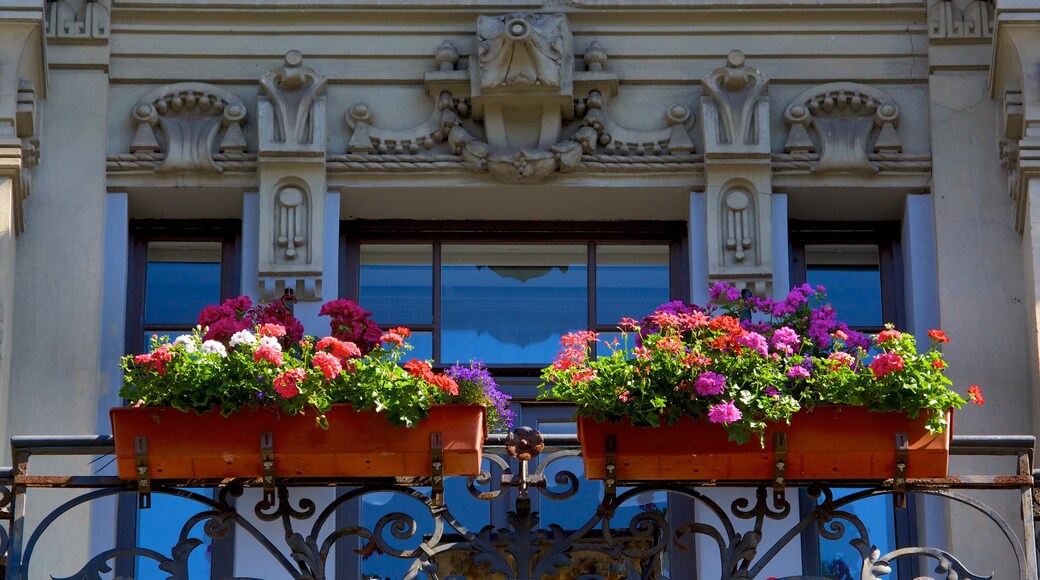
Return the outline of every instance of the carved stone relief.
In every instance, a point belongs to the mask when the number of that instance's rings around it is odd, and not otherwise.
[[[261,96],[258,102],[258,119],[260,135],[260,150],[266,152],[281,150],[298,154],[308,151],[323,151],[325,138],[326,79],[311,68],[303,66],[303,57],[299,51],[291,50],[285,56],[283,66],[269,72],[260,79]]]
[[[991,38],[994,30],[994,8],[992,0],[930,0],[930,5],[928,11],[928,29],[930,38],[945,39],[956,39]]]
[[[213,153],[244,152],[247,147],[241,126],[246,121],[246,107],[238,97],[221,88],[202,83],[189,82],[165,86],[147,94],[135,105],[131,114],[136,130],[130,149],[130,153],[141,154],[165,153],[164,161],[157,171],[164,172],[219,172],[223,169],[214,162]]]
[[[561,14],[516,13],[500,16],[479,16],[477,22],[477,52],[479,67],[479,87],[484,90],[525,87],[538,87],[559,88],[563,85],[567,62],[571,56],[569,27],[565,16]]]
[[[701,81],[705,95],[702,99],[702,127],[705,138],[704,148],[706,153],[714,151],[744,151],[753,150],[769,153],[768,135],[769,109],[766,95],[768,80],[762,72],[745,65],[745,56],[740,50],[734,50],[728,54],[726,66],[716,69]]]
[[[477,54],[470,57],[470,68],[457,70],[458,52],[448,40],[441,44],[436,55],[437,70],[426,74],[423,82],[429,94],[436,96],[435,109],[423,122],[404,130],[382,129],[373,124],[374,111],[367,103],[357,103],[349,109],[346,120],[353,132],[347,148],[351,154],[371,154],[390,161],[395,156],[417,155],[421,150],[435,150],[461,157],[463,169],[476,173],[487,173],[497,180],[515,183],[533,183],[577,168],[585,156],[602,151],[607,155],[690,155],[695,148],[688,132],[693,117],[687,105],[675,104],[664,112],[664,129],[634,130],[614,121],[606,107],[607,99],[617,93],[618,76],[605,70],[609,57],[597,42],[590,43],[583,58],[587,71],[574,70],[570,33],[565,15],[517,13],[477,19]]]
[[[721,220],[720,229],[724,236],[722,247],[724,248],[723,264],[737,264],[753,263],[757,261],[754,256],[748,261],[749,254],[753,249],[758,224],[755,205],[755,195],[743,186],[734,186],[722,195],[722,205],[719,214]]]
[[[285,56],[282,65],[261,77],[258,104],[259,143],[258,154],[260,217],[259,288],[262,300],[277,300],[286,289],[293,289],[298,300],[321,300],[326,190],[326,78],[303,64],[303,54],[291,49]]]
[[[83,0],[79,7],[75,8],[75,0],[50,0],[46,6],[45,19],[46,36],[50,39],[54,39],[74,41],[91,40],[108,40],[110,33],[110,24],[109,11],[105,4],[102,0]]]
[[[850,82],[835,82],[815,87],[799,94],[785,110],[784,121],[789,130],[784,149],[785,153],[819,153],[819,159],[812,168],[813,173],[837,172],[841,173],[878,172],[878,167],[869,158],[869,153],[897,153],[902,151],[902,145],[895,127],[898,123],[899,107],[888,95],[878,89]]]

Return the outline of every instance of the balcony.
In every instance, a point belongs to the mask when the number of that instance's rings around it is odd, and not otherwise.
[[[111,437],[15,437],[11,444],[16,467],[0,470],[0,561],[7,580],[44,577],[90,579],[134,577],[133,562],[162,571],[160,578],[196,578],[189,564],[205,545],[210,555],[208,578],[238,577],[255,557],[272,563],[261,578],[360,578],[369,559],[396,560],[402,578],[659,579],[705,577],[766,578],[781,570],[785,578],[875,578],[888,577],[989,578],[990,571],[973,568],[973,557],[985,552],[1003,554],[1007,569],[1025,580],[1038,578],[1034,518],[1040,511],[1034,494],[1033,437],[954,436],[951,464],[966,456],[972,464],[1001,465],[997,473],[952,475],[944,479],[841,482],[814,481],[682,482],[614,482],[606,472],[602,483],[581,477],[580,449],[574,437],[517,430],[510,436],[492,436],[485,449],[485,473],[478,478],[341,480],[124,481],[110,475],[46,474],[51,465],[93,465],[90,471],[101,471],[113,450]],[[925,517],[911,509],[916,498],[973,512],[987,527],[970,530],[980,540],[959,556],[958,547],[907,545],[883,551],[863,515],[855,506],[891,496],[896,514],[912,528],[899,542],[928,535],[917,531]],[[133,545],[133,534],[120,533],[109,545],[98,532],[98,521],[116,521],[115,504],[147,506],[160,496],[181,498],[199,506],[164,524],[174,541],[163,547]],[[55,544],[47,537],[81,542],[89,554],[72,568],[53,569]],[[819,542],[844,542],[843,569],[820,567]],[[360,513],[374,496],[386,509],[368,517]],[[92,508],[92,524],[74,515]],[[1007,506],[1013,506],[1017,517],[1006,518]]]

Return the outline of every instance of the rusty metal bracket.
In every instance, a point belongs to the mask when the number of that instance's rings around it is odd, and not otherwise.
[[[787,441],[785,432],[779,432],[774,434],[774,467],[773,490],[773,505],[775,509],[781,509],[786,502],[786,484],[787,480],[786,476],[787,458]]]
[[[151,493],[152,489],[148,456],[148,445],[146,436],[136,436],[134,442],[136,464],[136,476],[138,491],[138,509],[149,509],[151,506]]]
[[[443,438],[441,432],[434,432],[430,434],[431,456],[431,471],[432,475],[431,488],[431,498],[434,506],[444,506],[444,470],[443,447]]]
[[[604,489],[605,496],[612,498],[616,496],[617,488],[617,442],[616,435],[609,434],[605,436],[605,466]]]
[[[269,506],[275,506],[275,462],[273,446],[273,434],[270,432],[263,432],[260,439],[263,493],[263,501]]]
[[[893,500],[896,508],[904,508],[909,450],[908,442],[908,438],[906,434],[896,434],[896,454],[895,475],[893,481]]]

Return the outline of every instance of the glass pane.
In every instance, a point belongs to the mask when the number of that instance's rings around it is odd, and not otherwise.
[[[432,343],[433,333],[429,331],[413,331],[411,336],[406,342],[414,347],[404,358],[405,361],[414,358],[422,360],[431,360],[433,357],[433,352]]]
[[[879,251],[876,245],[831,244],[827,245],[807,245],[805,250],[806,260],[806,280],[812,286],[823,285],[827,290],[829,303],[835,308],[839,319],[854,327],[880,327],[886,322],[883,318]]]
[[[562,333],[587,328],[587,248],[583,245],[444,245],[442,249],[442,362],[468,361],[473,358],[489,363],[544,363],[551,360],[557,351]]]
[[[668,301],[670,294],[669,263],[669,247],[665,245],[601,245],[596,247],[596,292],[597,324],[616,324],[624,317],[639,319],[653,311],[657,306]]]
[[[382,326],[388,321],[405,324],[432,324],[432,302],[432,246],[427,244],[408,245],[380,244],[363,244],[360,250],[360,305],[373,313],[373,319]]]
[[[172,549],[179,541],[179,535],[183,526],[194,514],[207,510],[207,506],[186,498],[157,493],[152,493],[152,508],[138,511],[138,537],[137,546],[154,550],[168,557]],[[202,543],[192,550],[188,559],[188,576],[192,578],[208,578],[210,574],[212,541],[203,531],[204,522],[199,522],[192,529],[188,537],[200,539]],[[143,580],[159,580],[169,578],[169,573],[160,571],[157,562],[150,558],[139,556],[136,560],[136,578]],[[191,489],[191,491],[207,497],[212,497],[213,489]]]
[[[145,285],[145,322],[152,324],[169,324],[194,323],[203,307],[220,302],[221,244],[217,242],[148,242]]]

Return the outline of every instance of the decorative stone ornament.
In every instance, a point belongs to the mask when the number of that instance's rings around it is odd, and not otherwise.
[[[561,14],[514,13],[500,16],[480,16],[477,23],[477,53],[469,57],[469,67],[457,71],[459,55],[453,43],[444,40],[436,52],[437,70],[425,74],[424,87],[435,100],[435,109],[424,121],[404,130],[384,129],[374,125],[374,113],[367,103],[354,103],[345,119],[352,131],[347,150],[352,154],[370,154],[390,169],[405,170],[414,163],[411,159],[394,164],[395,156],[414,156],[425,150],[435,150],[429,157],[434,165],[452,166],[461,157],[462,168],[473,173],[486,173],[497,180],[512,183],[534,183],[576,169],[587,155],[625,156],[680,156],[677,161],[687,161],[695,146],[688,132],[693,116],[688,106],[678,103],[666,109],[663,129],[632,130],[612,119],[605,104],[618,90],[618,75],[607,71],[608,53],[595,41],[589,44],[582,60],[588,70],[574,70],[573,42],[566,17]]]
[[[701,99],[702,129],[704,152],[705,189],[708,213],[707,232],[709,279],[729,282],[758,296],[764,297],[772,295],[771,199],[772,185],[768,88],[768,78],[760,71],[745,64],[746,58],[741,50],[733,50],[726,57],[725,65],[714,70],[701,80],[704,93]]]
[[[135,133],[130,148],[131,153],[164,153],[164,160],[158,172],[219,172],[223,169],[213,159],[214,152],[245,152],[246,143],[241,127],[247,117],[247,108],[237,96],[221,88],[203,83],[187,82],[162,87],[147,94],[139,100],[131,112]]]
[[[769,116],[769,104],[766,95],[768,80],[762,72],[745,65],[745,56],[740,50],[733,50],[727,57],[726,66],[716,69],[702,80],[702,86],[705,94],[702,98],[702,124],[705,154],[739,152],[769,154],[768,130]]]
[[[292,289],[299,300],[322,300],[322,285],[326,182],[326,79],[312,68],[304,66],[302,53],[291,49],[284,57],[283,64],[259,79],[258,118],[259,225],[259,292],[264,301],[277,300],[286,289]]]
[[[326,98],[325,100],[326,79],[311,68],[302,66],[303,58],[299,51],[291,50],[285,56],[284,65],[264,75],[259,81],[261,94],[258,104],[258,111],[261,152],[271,154],[280,151],[295,155],[308,151],[318,154],[324,152]]]
[[[481,91],[526,89],[565,89],[565,75],[573,69],[570,32],[566,17],[560,14],[515,13],[501,16],[479,16],[477,22],[477,59],[479,67],[478,85]]]
[[[928,12],[928,30],[930,38],[941,39],[971,39],[992,38],[994,29],[994,5],[993,0],[930,0]]]
[[[74,8],[74,2],[69,2],[65,0],[52,0],[47,4],[44,22],[48,39],[73,42],[107,41],[110,34],[110,22],[109,11],[105,4],[102,0],[84,0],[78,10]]]
[[[813,173],[876,173],[879,169],[869,158],[869,153],[898,153],[902,151],[902,144],[895,128],[898,123],[899,107],[886,93],[868,86],[847,82],[835,82],[815,87],[798,95],[785,110],[784,121],[789,130],[784,149],[785,153],[797,152],[818,153],[820,158],[812,168]]]

